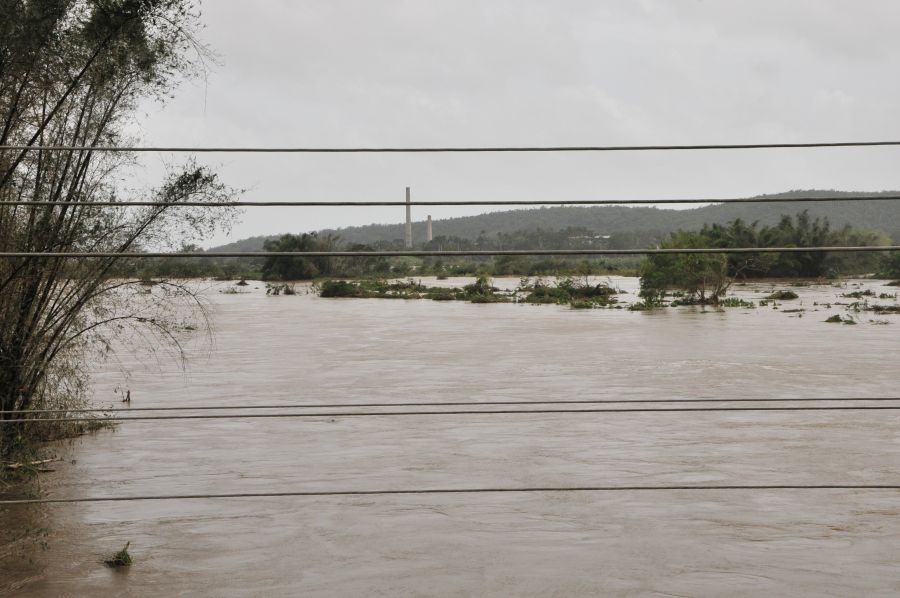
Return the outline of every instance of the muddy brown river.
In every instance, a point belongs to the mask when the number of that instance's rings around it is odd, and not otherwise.
[[[676,490],[666,491],[293,497],[0,506],[0,524],[6,536],[0,552],[0,592],[26,597],[72,596],[897,596],[900,592],[900,492],[887,490]],[[503,304],[386,300],[328,300],[309,294],[269,297],[261,287],[234,296],[209,289],[216,340],[211,352],[198,348],[185,374],[171,361],[124,355],[120,366],[132,374],[125,382],[116,364],[103,364],[95,377],[97,402],[118,406],[115,387],[132,389],[132,408],[165,406],[611,399],[617,400],[893,397],[899,395],[900,316],[857,313],[858,325],[823,323],[845,307],[821,305],[850,290],[898,291],[877,281],[850,281],[843,290],[824,285],[798,288],[799,300],[756,308],[672,308],[655,312]],[[48,498],[249,492],[515,487],[818,484],[900,484],[900,411],[721,412],[489,414],[131,422],[53,447],[62,458],[40,481]],[[101,560],[130,541],[131,568],[112,571]],[[737,296],[757,301],[774,288],[769,283],[735,288]],[[636,279],[612,280],[626,291],[636,290]]]

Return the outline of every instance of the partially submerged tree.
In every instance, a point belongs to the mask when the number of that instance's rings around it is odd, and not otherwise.
[[[728,272],[728,260],[724,254],[704,254],[650,254],[641,265],[641,297],[648,306],[659,304],[668,289],[679,289],[685,291],[690,299],[701,304],[717,304],[725,294],[732,280]],[[708,240],[698,233],[680,231],[672,234],[662,245],[663,249],[686,248],[710,248]]]
[[[333,258],[325,257],[318,257],[308,258],[304,257],[276,256],[267,257],[262,267],[263,278],[267,280],[279,280],[284,281],[313,279],[319,276],[326,276],[333,273]],[[314,233],[304,233],[300,235],[286,234],[276,239],[264,241],[264,249],[268,252],[288,252],[335,251],[338,247],[338,237],[329,234],[321,235]]]
[[[652,255],[644,259],[641,266],[641,293],[646,304],[660,303],[667,290],[683,290],[691,300],[701,303],[718,303],[734,279],[742,278],[781,277],[815,278],[844,274],[862,274],[886,269],[884,258],[875,253],[831,253],[819,251],[718,254]],[[890,244],[890,240],[884,233],[846,227],[832,230],[827,219],[814,219],[804,210],[793,217],[784,215],[777,225],[760,227],[757,223],[747,224],[738,219],[726,224],[705,225],[700,231],[679,231],[670,235],[662,244],[662,248],[763,248],[780,247],[797,248],[823,246],[873,246]]]
[[[192,37],[199,23],[195,7],[189,0],[0,0],[0,145],[105,147],[126,141],[127,124],[139,102],[148,98],[165,99],[181,76],[193,74],[201,48]],[[80,259],[26,257],[0,260],[0,411],[0,420],[17,420],[34,407],[67,406],[84,398],[87,356],[110,352],[117,339],[143,339],[180,349],[179,329],[187,328],[186,318],[198,315],[181,307],[200,304],[189,288],[173,283],[157,286],[151,294],[133,282],[112,277],[123,262],[115,257]],[[214,209],[175,207],[185,200],[220,203],[233,196],[208,170],[190,162],[149,196],[165,205],[121,208],[94,206],[91,202],[123,199],[117,183],[133,155],[86,150],[72,151],[0,150],[0,201],[26,201],[25,205],[0,205],[0,252],[125,252],[176,247],[203,236],[232,217],[230,209],[219,206]],[[0,423],[0,453],[8,454],[30,428],[21,424]],[[64,206],[28,205],[40,201],[74,202]]]

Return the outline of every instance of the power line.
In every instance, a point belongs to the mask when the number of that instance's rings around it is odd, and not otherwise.
[[[657,408],[612,408],[590,409],[511,409],[427,411],[353,412],[281,413],[172,415],[83,418],[29,418],[0,420],[0,424],[9,423],[55,422],[60,423],[118,423],[131,421],[188,420],[237,419],[366,417],[492,415],[603,413],[645,413],[712,412],[815,411],[856,411],[877,410],[881,411],[900,410],[900,405],[855,406],[833,406],[747,407]]]
[[[287,404],[241,405],[215,405],[113,408],[59,409],[38,409],[25,411],[0,410],[0,415],[6,414],[92,413],[163,411],[239,410],[301,409],[348,408],[436,407],[453,406],[514,405],[581,404],[620,404],[637,403],[641,404],[718,403],[797,402],[876,402],[881,401],[900,402],[900,398],[886,397],[870,397],[837,398],[833,397],[815,398],[748,398],[726,399],[717,398],[703,399],[624,399],[620,400],[604,399],[534,401],[530,400],[512,401],[416,402],[370,403]]]
[[[846,141],[842,142],[779,143],[722,144],[632,145],[552,146],[472,146],[418,147],[201,147],[175,146],[82,146],[60,145],[0,145],[0,151],[7,150],[28,152],[41,151],[140,152],[207,153],[432,153],[523,153],[546,152],[603,152],[723,150],[818,148],[871,147],[900,146],[900,141]]]
[[[249,498],[362,496],[403,495],[545,493],[584,492],[648,492],[671,491],[773,491],[777,490],[800,491],[829,491],[840,490],[859,491],[900,490],[900,485],[877,484],[811,484],[807,485],[791,484],[770,484],[766,485],[677,485],[655,486],[618,486],[532,487],[512,488],[506,487],[484,488],[443,488],[392,490],[356,490],[256,492],[152,495],[64,498],[41,498],[0,500],[0,506],[17,505],[103,502]]]
[[[605,255],[656,255],[780,253],[835,252],[879,252],[900,250],[900,245],[883,246],[825,246],[803,247],[681,248],[663,249],[538,249],[516,250],[461,250],[345,251],[322,251],[246,252],[205,252],[201,253],[161,252],[138,253],[134,252],[0,252],[0,258],[34,258],[38,259],[59,258],[81,259],[90,258],[257,258],[280,257],[427,257],[529,255],[560,256]]]
[[[763,196],[744,198],[683,198],[637,199],[575,200],[473,200],[449,201],[412,201],[408,204],[404,201],[231,201],[214,203],[198,201],[170,202],[160,201],[46,201],[8,200],[0,201],[0,206],[31,206],[36,207],[59,206],[136,207],[162,206],[175,207],[201,207],[218,208],[241,207],[374,207],[381,206],[400,207],[408,205],[415,206],[512,206],[557,205],[561,206],[576,205],[629,205],[713,203],[720,204],[832,202],[851,201],[889,201],[900,200],[900,195],[848,195],[823,197],[809,196],[787,197]]]

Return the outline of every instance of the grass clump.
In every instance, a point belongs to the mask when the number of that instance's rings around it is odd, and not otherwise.
[[[451,301],[459,299],[459,294],[457,290],[448,288],[430,288],[426,293],[426,298],[436,301]]]
[[[496,294],[500,290],[493,286],[487,276],[482,275],[477,277],[476,281],[463,287],[462,291],[464,298],[474,303],[487,303],[508,301],[506,297]]]
[[[719,306],[722,307],[734,307],[753,308],[757,306],[751,301],[747,301],[739,298],[733,297],[729,297],[720,301]]]
[[[598,306],[594,303],[589,301],[581,300],[575,300],[570,303],[571,308],[576,309],[592,309]]]
[[[855,291],[850,293],[846,293],[841,296],[849,298],[861,299],[865,297],[874,297],[875,293],[871,290],[867,290],[863,291]]]
[[[328,280],[321,283],[318,288],[319,296],[325,298],[377,298],[400,299],[429,299],[437,301],[450,301],[457,300],[484,303],[507,302],[509,298],[491,285],[486,277],[480,276],[475,282],[460,289],[437,287],[428,287],[412,280],[390,282],[382,280],[364,280],[355,282],[340,280]]]
[[[544,304],[560,304],[569,303],[571,296],[566,289],[555,286],[546,285],[539,282],[525,291],[529,294],[522,300],[527,303]]]
[[[824,321],[827,323],[841,323],[847,325],[855,325],[858,323],[850,317],[843,317],[843,318],[839,315],[832,315]]]
[[[323,282],[320,288],[320,296],[327,298],[352,297],[356,298],[365,297],[359,284],[341,280],[328,280]]]
[[[585,280],[579,281],[568,278],[561,278],[553,285],[547,284],[541,279],[536,279],[532,285],[524,278],[516,292],[526,294],[523,302],[538,304],[571,304],[574,308],[576,303],[582,304],[577,308],[598,307],[606,307],[617,302],[614,296],[618,292],[608,285],[603,283],[592,285]]]
[[[128,550],[131,542],[127,542],[123,549],[118,552],[111,557],[103,561],[109,567],[114,568],[127,567],[133,565],[133,560]]]
[[[780,290],[774,292],[767,297],[767,299],[774,300],[794,300],[799,298],[799,295],[793,291],[787,290]]]
[[[650,311],[665,307],[665,304],[648,301],[638,301],[628,306],[628,311]]]

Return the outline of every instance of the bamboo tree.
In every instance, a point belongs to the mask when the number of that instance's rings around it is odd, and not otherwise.
[[[139,101],[165,99],[182,77],[195,74],[207,51],[194,39],[199,17],[195,6],[187,0],[0,0],[0,145],[57,145],[91,147],[127,142],[126,131]],[[196,317],[200,301],[188,287],[171,281],[149,295],[133,281],[114,278],[121,259],[95,258],[80,260],[23,258],[0,260],[0,408],[14,414],[0,414],[0,419],[20,419],[32,408],[49,405],[66,406],[86,398],[87,358],[113,350],[117,342],[139,338],[180,351],[179,330],[191,306]],[[126,252],[177,246],[207,234],[233,216],[228,209],[174,207],[185,200],[215,203],[230,199],[233,193],[217,181],[216,175],[191,161],[149,193],[166,205],[112,209],[89,205],[95,201],[122,199],[122,190],[115,184],[135,158],[125,153],[102,153],[86,150],[58,152],[32,150],[0,151],[0,200],[29,202],[46,201],[76,202],[72,206],[0,205],[0,250],[10,252]],[[8,454],[35,429],[8,423],[1,426],[0,453]]]

